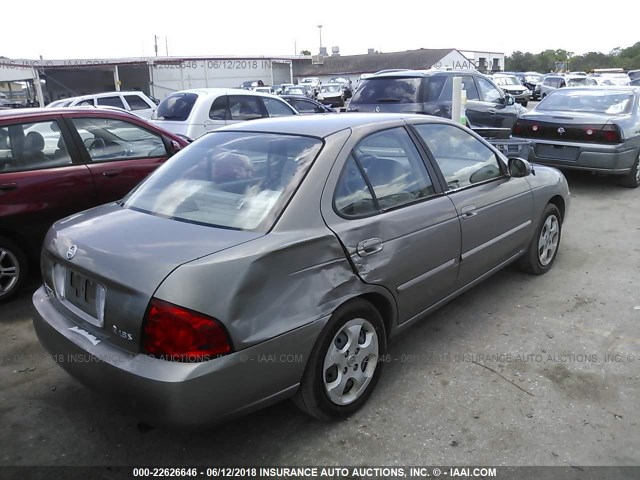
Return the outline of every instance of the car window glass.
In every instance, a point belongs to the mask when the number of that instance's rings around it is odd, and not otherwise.
[[[277,99],[273,98],[264,97],[262,100],[265,106],[270,117],[276,117],[293,115],[294,114],[291,108],[289,107],[283,102]]]
[[[434,188],[423,161],[411,139],[404,128],[395,128],[373,134],[362,140],[353,150],[352,154],[362,167],[365,175],[373,189],[380,210],[385,210],[407,204],[434,194]]]
[[[209,117],[214,120],[226,120],[231,118],[228,112],[228,98],[225,94],[215,99],[212,105],[209,113]]]
[[[94,100],[92,99],[81,100],[77,105],[80,106],[94,106]]]
[[[499,90],[487,80],[480,77],[476,78],[481,97],[485,102],[489,102],[498,103],[502,98]]]
[[[49,121],[0,127],[0,174],[4,172],[23,171],[65,166],[73,163],[57,122]]]
[[[434,75],[424,79],[423,86],[423,101],[428,102],[435,101],[439,99],[451,99],[452,91],[451,83],[446,75]]]
[[[145,102],[140,96],[136,95],[125,95],[124,97],[129,106],[132,111],[148,109],[153,108]]]
[[[479,100],[479,96],[477,88],[473,79],[473,77],[465,75],[466,76],[462,76],[462,89],[466,91],[466,98],[469,100]]]
[[[74,118],[72,120],[93,162],[103,162],[139,158],[167,157],[166,149],[160,136],[131,123],[119,120],[100,118]]]
[[[259,98],[248,95],[238,95],[236,96],[232,95],[228,97],[229,99],[229,108],[232,120],[250,120],[264,117],[263,116]]]
[[[414,126],[433,155],[450,189],[460,188],[502,176],[498,160],[494,152],[479,140],[461,128],[452,125],[440,124],[423,124]]]
[[[123,109],[125,109],[124,105],[120,97],[118,96],[109,96],[111,97],[107,97],[97,98],[96,100],[98,105],[100,105],[116,107]]]
[[[181,121],[185,121],[190,115],[194,105],[199,96],[194,93],[174,93],[161,101],[156,112],[156,117],[161,120]]]
[[[314,113],[316,108],[315,103],[304,100],[300,100],[295,99],[293,102],[294,107],[301,113]]]
[[[416,103],[420,102],[420,92],[421,78],[402,78],[380,77],[370,79],[357,90],[351,101],[352,104],[366,104],[370,103],[377,104],[412,103]]]
[[[274,224],[305,176],[313,161],[322,147],[322,140],[303,136],[263,133],[223,131],[210,133],[183,150],[160,168],[127,199],[125,207],[182,221],[233,229],[267,231]]]
[[[359,167],[355,161],[354,157],[350,154],[336,186],[334,198],[334,204],[337,211],[344,216],[355,217],[369,216],[379,211],[375,203],[372,195]]]

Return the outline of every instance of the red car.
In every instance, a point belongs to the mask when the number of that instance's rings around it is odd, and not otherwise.
[[[115,110],[79,108],[0,110],[0,302],[8,300],[18,291],[30,268],[37,268],[41,244],[48,229],[54,221],[94,206],[120,199],[169,157],[187,145],[187,141],[150,124],[133,115]]]

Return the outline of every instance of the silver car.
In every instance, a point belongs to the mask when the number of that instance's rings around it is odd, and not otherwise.
[[[47,235],[42,254],[43,285],[34,295],[34,326],[41,343],[69,373],[90,387],[121,400],[151,424],[198,426],[224,419],[291,397],[307,413],[322,419],[345,418],[360,408],[371,394],[381,374],[390,339],[448,301],[515,260],[527,273],[542,274],[551,268],[558,252],[562,226],[570,204],[565,176],[551,167],[531,167],[525,159],[508,159],[472,131],[450,121],[422,115],[354,114],[271,119],[248,122],[209,133],[173,157],[123,200],[96,208],[55,223]]]
[[[563,88],[546,97],[534,110],[521,116],[514,126],[512,135],[529,140],[531,146],[529,158],[532,162],[551,165],[561,168],[585,170],[619,175],[622,186],[633,188],[640,186],[640,87],[584,87],[580,88]]]

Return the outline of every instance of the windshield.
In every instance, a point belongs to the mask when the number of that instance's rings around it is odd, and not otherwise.
[[[615,92],[596,90],[579,89],[574,91],[558,90],[548,96],[535,108],[543,111],[554,110],[597,113],[608,114],[623,114],[629,112],[633,103],[633,94],[626,92]]]
[[[322,93],[341,92],[341,86],[339,85],[325,85],[327,86],[323,86],[320,91]]]
[[[499,76],[493,78],[495,84],[499,86],[512,85],[521,85],[518,79],[514,76]]]
[[[272,227],[303,178],[323,145],[321,140],[315,138],[277,134],[236,132],[211,132],[174,156],[154,173],[125,200],[124,207],[177,220],[211,226],[242,230],[267,231]]]
[[[194,93],[174,93],[160,102],[156,112],[156,118],[160,120],[166,120],[183,121],[187,120],[198,97],[198,95]]]
[[[535,75],[527,74],[526,76],[525,74],[525,79],[527,82],[534,83],[540,83],[544,80],[543,79],[542,75]]]

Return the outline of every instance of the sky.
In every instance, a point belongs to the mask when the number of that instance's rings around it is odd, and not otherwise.
[[[594,51],[606,53],[616,47],[629,47],[640,40],[637,16],[628,10],[632,2],[620,3],[618,8],[594,1],[546,0],[511,2],[480,0],[392,0],[284,1],[262,0],[220,1],[112,0],[105,2],[66,0],[29,0],[29,16],[10,16],[12,21],[2,21],[0,28],[0,56],[31,59],[70,59],[154,56],[154,36],[158,36],[158,54],[176,56],[202,55],[263,56],[293,55],[305,49],[318,54],[321,30],[323,47],[339,46],[342,55],[365,54],[368,48],[386,52],[423,48],[444,48],[511,53],[517,50],[534,53],[559,48],[578,54]]]

